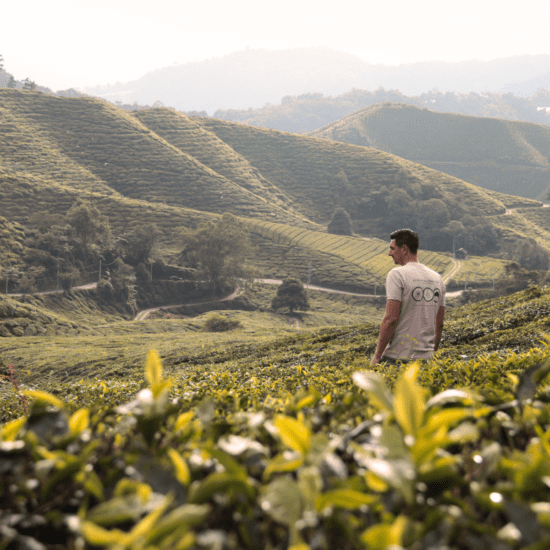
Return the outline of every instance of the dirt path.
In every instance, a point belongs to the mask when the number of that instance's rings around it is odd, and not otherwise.
[[[454,274],[458,272],[462,266],[460,262],[456,260],[451,258],[452,263],[453,262],[454,266],[452,270],[444,277],[443,278],[444,282],[447,284],[448,282]]]
[[[177,304],[162,306],[140,311],[133,320],[140,321],[146,319],[149,315],[151,313],[155,311],[186,306],[191,306],[198,305],[205,302],[200,302],[181,304]],[[244,293],[245,289],[238,286],[235,291],[231,294],[217,301],[225,301],[230,300]]]

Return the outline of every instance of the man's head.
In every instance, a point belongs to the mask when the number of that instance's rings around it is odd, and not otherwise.
[[[417,233],[409,229],[400,229],[390,234],[391,239],[389,255],[393,258],[395,263],[399,265],[404,265],[410,261],[417,261],[417,253],[419,245],[419,238]]]

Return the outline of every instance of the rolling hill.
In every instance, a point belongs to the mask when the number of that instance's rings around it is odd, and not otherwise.
[[[367,216],[359,207],[381,193],[392,194],[406,188],[418,203],[440,200],[454,217],[467,215],[477,224],[481,219],[495,224],[503,241],[520,237],[549,242],[547,212],[537,201],[482,189],[449,175],[377,149],[207,118],[191,117],[163,107],[129,113],[98,99],[54,97],[43,93],[0,89],[0,214],[3,226],[0,244],[2,277],[10,268],[26,269],[26,237],[36,229],[30,221],[34,213],[47,212],[64,215],[79,198],[93,203],[108,220],[116,237],[132,226],[154,222],[162,232],[160,255],[167,261],[174,261],[182,248],[175,231],[180,226],[192,227],[229,211],[248,223],[259,252],[250,260],[266,278],[299,275],[304,281],[310,272],[317,283],[371,288],[392,266],[384,257],[388,231],[404,220],[390,212],[371,212]],[[356,237],[327,235],[326,227],[336,207],[347,207],[353,219]],[[427,262],[444,274],[452,268],[445,254],[431,253]],[[502,263],[481,259],[490,266],[479,280],[491,281],[502,269]],[[463,265],[454,278],[460,284],[460,274],[472,271]],[[511,208],[518,209],[512,217],[505,213]]]
[[[539,124],[436,112],[408,105],[383,103],[365,108],[311,133],[312,136],[380,149],[454,176],[484,188],[539,200],[545,197],[550,188],[550,127]]]

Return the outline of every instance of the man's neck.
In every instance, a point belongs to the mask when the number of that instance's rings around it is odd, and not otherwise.
[[[409,258],[405,258],[404,261],[403,266],[409,263],[418,263],[417,256],[418,255],[414,255]]]

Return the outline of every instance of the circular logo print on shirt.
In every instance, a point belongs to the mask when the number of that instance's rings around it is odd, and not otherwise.
[[[421,287],[417,287],[413,290],[412,295],[413,300],[417,301],[421,301],[423,297],[423,290]]]
[[[440,291],[439,289],[435,289],[434,294],[435,302],[437,303],[439,301],[440,295]]]
[[[429,288],[425,288],[423,294],[425,301],[429,302],[433,300],[434,296],[434,292],[433,290]]]

